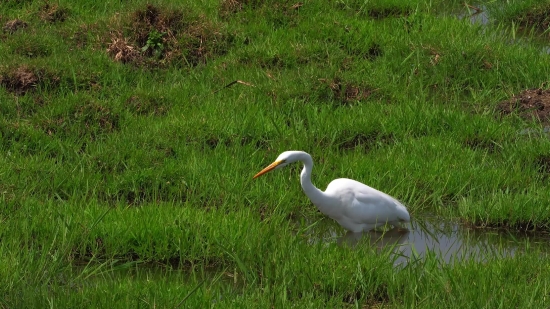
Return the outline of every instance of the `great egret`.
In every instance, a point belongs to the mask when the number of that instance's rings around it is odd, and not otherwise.
[[[271,164],[255,175],[254,179],[268,172],[298,161],[302,162],[304,166],[300,177],[302,189],[314,205],[324,214],[335,220],[344,228],[355,233],[367,231],[389,224],[397,228],[401,227],[401,223],[410,222],[410,216],[405,206],[389,195],[354,180],[343,178],[333,180],[324,192],[315,187],[311,181],[311,174],[313,166],[313,159],[308,153],[301,151],[285,151]]]

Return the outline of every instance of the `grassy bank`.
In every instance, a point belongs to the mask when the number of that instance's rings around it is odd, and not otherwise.
[[[322,189],[335,177],[354,178],[389,193],[405,202],[414,217],[427,211],[473,224],[516,230],[548,231],[550,222],[548,178],[550,174],[550,141],[540,132],[549,119],[533,119],[531,110],[508,110],[512,96],[526,89],[545,87],[549,74],[548,55],[530,44],[511,44],[507,32],[499,31],[510,23],[507,17],[488,27],[473,25],[446,12],[464,9],[457,1],[347,1],[316,3],[215,1],[177,5],[167,1],[122,3],[6,1],[1,6],[0,86],[0,286],[2,307],[105,307],[115,302],[121,307],[149,307],[262,306],[459,307],[541,307],[548,295],[548,264],[537,251],[485,263],[465,261],[454,266],[440,265],[435,256],[420,260],[399,271],[394,268],[390,251],[380,254],[365,245],[354,250],[327,243],[312,244],[303,236],[310,223],[323,218],[300,191],[297,166],[254,181],[250,178],[284,150],[299,149],[311,153],[315,162],[313,182]],[[512,3],[508,12],[508,16],[520,10]],[[517,134],[528,127],[530,134]]]

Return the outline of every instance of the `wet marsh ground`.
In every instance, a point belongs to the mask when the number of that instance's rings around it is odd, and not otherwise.
[[[478,3],[492,12],[486,24],[472,23],[455,12],[473,10],[456,1],[232,1],[174,3],[169,1],[95,2],[4,1],[0,5],[0,115],[0,308],[201,307],[241,307],[480,308],[542,308],[550,299],[547,233],[550,229],[550,140],[544,131],[550,122],[548,98],[549,57],[539,46],[547,37],[544,1],[509,1],[504,4]],[[314,159],[313,183],[323,189],[333,178],[350,177],[393,195],[407,205],[415,221],[405,243],[411,248],[437,234],[431,216],[456,230],[475,227],[473,258],[457,258],[451,263],[436,252],[437,245],[401,267],[394,246],[371,246],[368,236],[356,239],[351,247],[338,240],[344,233],[336,224],[323,218],[300,191],[298,165],[253,181],[251,177],[284,150],[307,150]],[[482,249],[501,248],[504,253],[484,259]],[[519,45],[513,41],[518,27],[529,28]]]

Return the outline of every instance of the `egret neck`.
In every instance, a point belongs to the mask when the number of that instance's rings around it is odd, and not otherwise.
[[[304,192],[315,206],[324,214],[331,214],[330,208],[331,208],[330,204],[331,197],[326,195],[325,193],[313,185],[311,181],[311,174],[313,166],[313,161],[311,156],[305,152],[301,152],[298,160],[302,162],[304,166],[303,170],[302,170],[300,179],[302,188]]]

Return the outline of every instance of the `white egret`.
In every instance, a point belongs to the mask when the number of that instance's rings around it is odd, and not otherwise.
[[[402,223],[410,222],[410,216],[405,206],[389,195],[354,180],[343,178],[333,180],[324,192],[315,187],[311,181],[311,174],[313,166],[313,159],[308,153],[301,151],[285,151],[279,155],[277,160],[252,177],[256,178],[268,172],[298,161],[302,162],[304,166],[300,177],[302,189],[314,205],[324,214],[338,222],[341,226],[350,231],[356,233],[364,231],[368,231],[387,224],[400,228]]]

